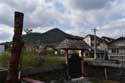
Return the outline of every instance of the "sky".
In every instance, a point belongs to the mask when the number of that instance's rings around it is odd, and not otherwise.
[[[125,36],[125,0],[0,0],[0,42],[11,41],[12,39],[13,34],[14,18],[14,13],[15,11],[19,11],[24,13],[24,23],[23,28],[26,29],[32,29],[34,33],[35,32],[40,32],[42,33],[46,31],[54,28],[58,28],[70,34],[71,34],[84,37],[85,36],[88,34],[93,34],[93,31],[92,31],[95,27],[97,30],[97,35],[101,37],[102,36],[106,36],[116,38],[123,36]]]

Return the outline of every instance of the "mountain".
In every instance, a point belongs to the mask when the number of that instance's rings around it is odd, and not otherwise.
[[[24,35],[23,36],[23,41],[24,39],[25,43],[29,43],[33,45],[49,45],[54,46],[58,44],[62,41],[67,38],[75,39],[80,40],[84,38],[77,36],[75,36],[71,35],[64,32],[57,28],[53,28],[55,29],[52,29],[44,33],[31,33]]]

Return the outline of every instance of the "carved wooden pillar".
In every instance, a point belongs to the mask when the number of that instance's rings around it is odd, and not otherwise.
[[[9,63],[8,72],[6,83],[19,83],[20,82],[18,78],[18,74],[19,70],[18,66],[21,54],[21,52],[23,45],[22,36],[23,24],[23,20],[24,14],[20,12],[15,12],[15,17],[14,22],[15,20],[14,29],[14,34],[13,38],[11,51],[11,55]]]

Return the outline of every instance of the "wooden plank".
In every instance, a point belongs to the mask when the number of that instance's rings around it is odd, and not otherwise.
[[[50,65],[46,67],[39,67],[35,68],[37,67],[33,68],[23,69],[21,73],[21,77],[23,77],[26,76],[24,77],[30,76],[36,74],[42,73],[45,72],[49,72],[55,70],[61,70],[65,68],[65,65],[63,64],[58,64],[56,65]],[[1,70],[0,73],[0,81],[5,81],[7,76],[7,70]]]
[[[22,78],[20,79],[26,82],[33,83],[46,83],[38,80],[35,80],[31,78],[27,77]]]
[[[46,72],[57,70],[61,70],[65,68],[65,65],[61,64],[56,64],[58,65],[52,65],[45,67],[38,67],[25,69],[22,71],[21,76],[28,76],[41,73]]]

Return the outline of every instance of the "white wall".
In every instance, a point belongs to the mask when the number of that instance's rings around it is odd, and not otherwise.
[[[90,47],[91,45],[91,40],[89,36],[85,38],[84,40]]]
[[[101,42],[99,46],[96,47],[100,50],[107,51],[108,49],[108,45],[107,44],[102,42],[102,44]]]

